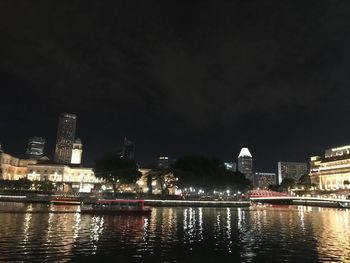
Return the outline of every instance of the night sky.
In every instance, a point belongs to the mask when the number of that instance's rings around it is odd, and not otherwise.
[[[218,157],[227,161],[235,161],[242,146],[249,148],[254,158],[254,171],[274,172],[277,168],[277,161],[308,161],[309,156],[322,154],[326,148],[350,143],[349,99],[350,91],[350,1],[279,1],[181,1],[96,1],[2,0],[0,4],[0,114],[0,142],[7,153],[24,157],[27,139],[32,136],[41,136],[47,140],[47,155],[52,158],[59,112],[71,112],[78,115],[77,134],[84,144],[83,163],[90,166],[102,154],[120,149],[124,136],[136,142],[136,159],[143,165],[154,162],[158,156],[165,155],[175,158],[186,154],[202,154]]]

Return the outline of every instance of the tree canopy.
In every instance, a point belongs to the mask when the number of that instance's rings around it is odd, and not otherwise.
[[[247,179],[246,179],[244,175],[239,172],[233,172],[226,169],[223,162],[217,158],[213,158],[204,156],[184,156],[177,159],[173,166],[173,170],[174,174],[179,180],[179,185],[183,187],[188,187],[192,186],[197,187],[208,190],[233,189],[245,191],[251,186],[251,182]]]
[[[104,180],[107,182],[112,184],[115,192],[122,184],[128,184],[135,183],[142,175],[135,161],[123,158],[116,154],[110,154],[103,157],[95,162],[95,169],[94,167],[95,176]]]

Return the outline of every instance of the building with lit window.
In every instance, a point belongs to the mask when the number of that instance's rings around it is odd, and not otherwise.
[[[350,179],[350,144],[349,146],[345,146],[334,148],[329,149],[325,151],[325,157],[318,156],[314,156],[310,158],[310,173],[309,173],[312,183],[318,186],[319,189],[324,190],[331,190],[344,189],[349,187]]]
[[[29,164],[27,170],[27,179],[34,181],[49,181],[53,182],[56,186],[56,188],[65,191],[87,192],[91,192],[94,188],[95,184],[99,184],[103,182],[102,180],[95,177],[94,173],[92,168],[85,168],[78,166],[70,166],[62,164],[42,164]]]
[[[81,164],[83,148],[83,146],[81,141],[78,137],[73,144],[71,158],[71,164]]]
[[[308,174],[308,167],[307,163],[297,162],[278,162],[278,184],[279,184],[284,180],[282,179],[289,178],[295,180],[296,183],[299,180],[302,175]]]
[[[2,151],[0,151],[0,179],[3,180],[16,180],[24,178],[26,178],[27,172],[27,168],[28,164],[34,164],[38,161],[30,159],[23,159],[17,158],[9,154],[5,153]]]
[[[276,185],[277,183],[277,178],[276,173],[254,172],[253,182],[253,186],[256,188],[265,189],[269,187],[271,185]]]
[[[29,138],[26,152],[27,154],[27,158],[37,160],[44,156],[45,141],[46,140],[40,137],[32,137],[30,138]]]
[[[166,169],[170,167],[170,162],[169,157],[166,156],[162,156],[158,158],[158,167],[160,168],[164,168]]]
[[[245,175],[247,179],[253,181],[253,159],[251,154],[248,148],[242,148],[238,157],[238,171]]]
[[[77,116],[73,114],[67,113],[60,114],[57,132],[57,136],[56,143],[54,161],[57,163],[67,164],[71,163],[71,157],[72,153],[73,145],[75,138],[76,124]]]
[[[129,140],[125,137],[121,156],[126,159],[133,160],[134,160],[135,156],[135,144],[134,142]]]
[[[224,164],[226,169],[233,172],[236,172],[236,163],[234,162],[225,162]]]

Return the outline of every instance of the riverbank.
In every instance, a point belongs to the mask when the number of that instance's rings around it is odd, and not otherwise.
[[[212,201],[180,200],[153,200],[145,199],[145,204],[149,206],[162,207],[249,207],[251,203],[250,201]]]

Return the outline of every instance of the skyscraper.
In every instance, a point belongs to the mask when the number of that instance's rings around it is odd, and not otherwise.
[[[246,176],[246,178],[252,181],[253,181],[253,177],[252,174],[253,173],[252,169],[253,163],[252,156],[248,148],[242,148],[238,157],[238,171],[242,173]]]
[[[45,141],[46,140],[40,137],[31,137],[30,139],[29,137],[26,153],[27,153],[27,157],[30,159],[38,160],[39,158],[43,157],[44,153]]]
[[[76,124],[77,116],[73,114],[67,113],[61,113],[59,119],[58,128],[57,132],[57,136],[55,152],[54,161],[58,163],[68,164],[71,162],[71,158],[73,146],[73,144],[75,137]]]
[[[71,164],[81,164],[82,154],[83,150],[83,146],[81,141],[78,137],[73,144],[71,160]]]
[[[165,169],[169,168],[170,164],[170,162],[169,157],[165,156],[161,156],[160,158],[159,156],[158,163],[158,167],[161,168],[165,168]]]
[[[129,140],[128,140],[125,136],[124,141],[122,153],[122,158],[129,159],[129,160],[133,160],[135,156],[135,143]]]
[[[279,184],[286,178],[290,178],[296,181],[297,182],[300,178],[303,175],[308,174],[308,168],[307,163],[295,162],[278,162],[278,184]]]

